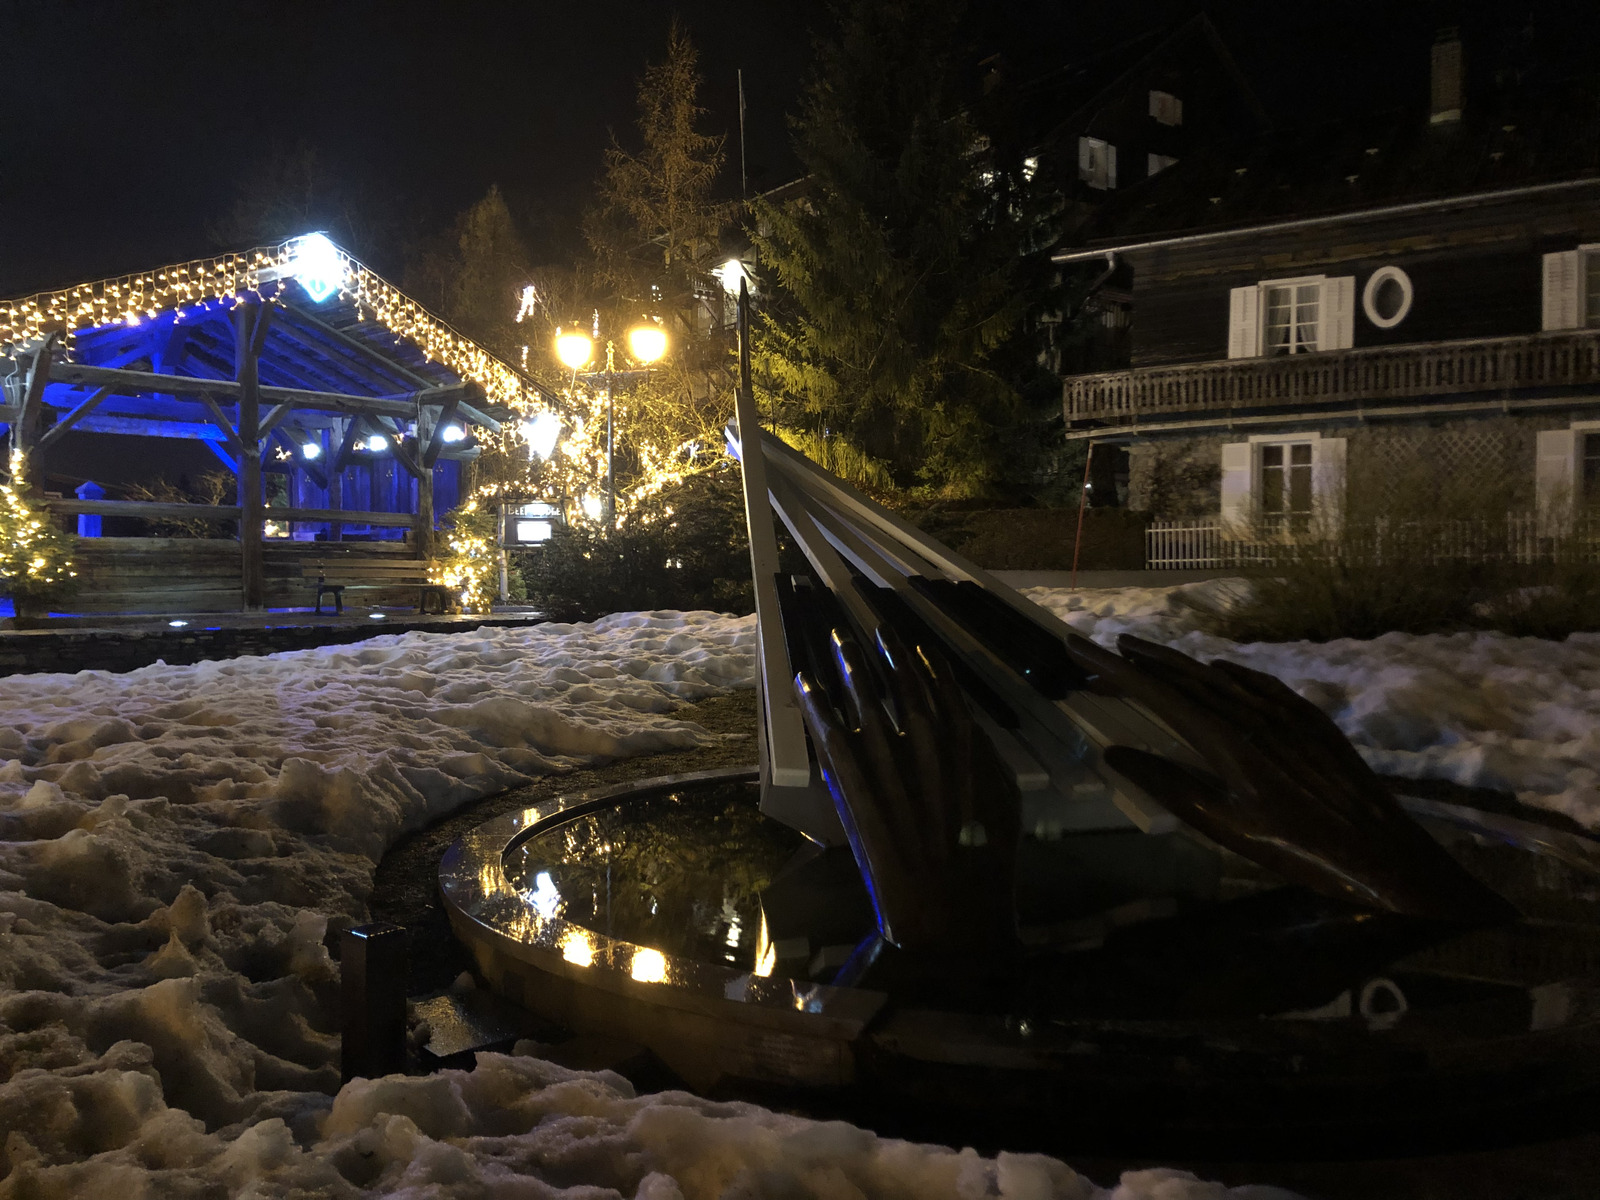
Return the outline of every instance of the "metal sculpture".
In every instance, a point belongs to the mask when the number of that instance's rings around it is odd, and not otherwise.
[[[761,431],[749,379],[747,294],[740,290],[741,385],[728,443],[743,465],[761,647],[763,811],[824,842],[848,842],[875,902],[882,939],[905,949],[943,945],[994,954],[1016,941],[1009,892],[1019,828],[1050,836],[1137,829],[1152,836],[1179,831],[1221,855],[1221,847],[1347,908],[1470,925],[1515,916],[1508,903],[1466,871],[1407,814],[1327,716],[1270,676],[1219,660],[1208,665],[1139,638],[1123,637],[1115,654],[1074,633],[1066,624]],[[779,572],[772,516],[777,515],[810,565],[806,578]]]

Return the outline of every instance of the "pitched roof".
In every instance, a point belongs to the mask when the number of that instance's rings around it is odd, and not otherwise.
[[[1074,239],[1087,247],[1202,231],[1245,230],[1270,222],[1343,213],[1600,176],[1600,77],[1587,77],[1534,89],[1523,88],[1470,97],[1462,122],[1431,127],[1425,114],[1410,109],[1369,113],[1308,128],[1272,131],[1257,137],[1207,148],[1152,178],[1129,188],[1101,208]]]
[[[537,381],[458,332],[321,235],[308,235],[285,243],[73,286],[0,303],[0,354],[25,350],[53,332],[64,335],[69,363],[117,368],[142,359],[164,374],[228,381],[233,375],[233,334],[228,312],[244,296],[274,300],[274,316],[260,352],[261,384],[360,397],[391,397],[469,382],[481,387],[491,410],[541,407],[548,392]]]

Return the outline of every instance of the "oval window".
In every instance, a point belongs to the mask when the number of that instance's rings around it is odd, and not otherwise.
[[[1399,324],[1409,312],[1414,296],[1412,282],[1404,270],[1393,266],[1385,266],[1374,272],[1365,285],[1363,296],[1363,308],[1368,319],[1378,328],[1391,328]]]

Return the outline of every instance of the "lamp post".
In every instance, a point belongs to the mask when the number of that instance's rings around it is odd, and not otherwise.
[[[616,343],[608,338],[605,345],[606,361],[604,371],[579,373],[593,358],[595,342],[576,325],[566,330],[558,329],[555,344],[556,353],[561,362],[574,372],[574,379],[603,380],[607,417],[606,448],[606,488],[605,519],[608,530],[615,527],[615,442],[614,395],[616,382],[647,374],[652,365],[663,357],[667,348],[667,335],[659,325],[644,321],[627,332],[629,354],[642,368],[634,370],[618,370],[615,363]]]

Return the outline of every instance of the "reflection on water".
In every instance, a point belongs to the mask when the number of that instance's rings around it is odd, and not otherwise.
[[[1467,868],[1518,905],[1523,921],[1470,929],[1359,910],[1283,884],[1253,865],[1175,834],[1096,833],[1023,843],[1019,851],[1017,905],[1022,941],[1018,954],[979,976],[950,960],[931,971],[889,953],[867,962],[858,985],[948,1008],[1008,1013],[1036,1024],[1079,1018],[1149,1020],[1278,1017],[1299,1022],[1347,1022],[1381,1033],[1411,1030],[1430,1011],[1495,1008],[1507,1029],[1560,1026],[1580,1009],[1600,972],[1600,851],[1577,845],[1554,852],[1446,824],[1424,821]],[[627,798],[548,828],[505,854],[505,876],[529,932],[551,922],[562,959],[577,966],[613,965],[641,983],[673,982],[684,961],[747,972],[746,979],[794,980],[793,1007],[809,1012],[814,984],[827,984],[873,929],[870,907],[847,849],[821,852],[788,827],[759,815],[756,785],[740,782]],[[605,938],[629,944],[615,957]]]
[[[760,905],[759,894],[806,840],[800,834],[759,816],[757,786],[734,782],[688,792],[644,797],[571,820],[527,840],[504,856],[506,879],[543,919],[560,918],[600,934],[651,948],[634,955],[629,973],[636,981],[659,982],[667,976],[666,955],[678,955],[770,976],[776,961]],[[565,961],[588,966],[593,960],[593,948],[575,930],[561,942]]]

